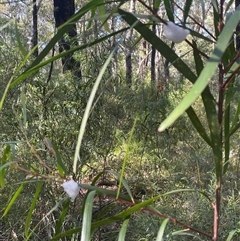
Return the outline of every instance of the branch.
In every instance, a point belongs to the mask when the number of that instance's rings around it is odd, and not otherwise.
[[[158,19],[159,19],[160,22],[166,25],[167,25],[167,22],[160,17],[159,16],[156,12],[156,10],[154,10],[143,2],[142,0],[137,0],[145,7]]]

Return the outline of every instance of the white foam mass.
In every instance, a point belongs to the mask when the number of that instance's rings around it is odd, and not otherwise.
[[[62,186],[64,189],[64,190],[68,195],[71,199],[72,203],[73,202],[79,193],[80,189],[80,186],[79,188],[78,183],[73,180],[69,180],[71,181],[67,181],[62,184]]]
[[[190,32],[189,30],[185,29],[182,28],[170,21],[166,24],[164,24],[163,29],[164,29],[165,37],[169,40],[174,42],[175,43],[179,43],[185,40],[187,36]]]

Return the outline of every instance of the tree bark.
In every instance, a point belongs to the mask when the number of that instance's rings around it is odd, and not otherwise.
[[[156,56],[156,50],[154,46],[152,46],[151,59],[151,83],[154,84],[156,83],[156,62],[155,64]],[[156,23],[157,22],[153,21],[152,27],[152,31],[155,35],[156,33]],[[155,0],[153,0],[153,10],[156,15],[158,9],[156,9],[154,8],[155,4]]]
[[[133,30],[132,28],[127,32],[126,36],[127,50],[125,58],[126,68],[126,82],[130,88],[132,84],[132,49],[131,45]],[[130,12],[133,13],[135,12],[135,5],[136,1],[135,0],[131,0],[130,5]]]
[[[73,16],[75,12],[75,5],[74,0],[54,0],[54,11],[55,25],[57,29],[59,27]],[[69,25],[69,29],[66,34],[59,42],[59,51],[60,53],[64,51],[70,50],[71,46],[76,46],[78,45],[77,38],[77,31],[76,24],[72,23]],[[62,58],[63,73],[69,70],[73,72],[74,76],[81,80],[82,76],[80,67],[80,63],[74,59],[73,54],[70,54]]]
[[[32,19],[33,23],[32,21],[33,26],[32,27],[32,34],[31,45],[31,49],[35,48],[33,54],[34,57],[37,57],[38,55],[38,7],[36,1],[37,0],[33,0],[33,6],[32,15]]]
[[[240,23],[239,23],[236,28],[236,50],[239,51],[240,49],[240,35],[239,37],[240,29]],[[235,0],[235,8],[237,8],[240,4],[240,0]]]

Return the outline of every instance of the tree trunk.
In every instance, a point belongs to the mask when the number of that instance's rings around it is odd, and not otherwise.
[[[154,84],[156,83],[156,66],[155,62],[156,58],[156,50],[152,45],[151,60],[151,83]],[[152,27],[152,31],[155,35],[156,33],[156,23],[157,22],[153,21]],[[156,15],[157,12],[159,10],[154,8],[155,4],[155,0],[153,0],[153,10]]]
[[[38,8],[36,1],[37,0],[33,0],[33,4],[32,17],[32,22],[33,20],[32,25],[33,23],[32,30],[32,34],[31,45],[31,49],[35,48],[33,54],[34,57],[37,57],[38,55]]]
[[[239,51],[240,49],[240,35],[239,37],[240,29],[240,23],[239,23],[236,28],[236,50]],[[237,8],[240,4],[240,0],[235,0],[235,8]]]
[[[168,59],[165,59],[164,64],[164,74],[165,78],[164,79],[164,84],[163,82],[162,87],[163,89],[165,85],[169,82],[170,76],[169,67],[169,63],[170,63]],[[173,12],[174,15],[174,4],[172,0],[170,2],[171,11]]]
[[[57,29],[60,26],[73,16],[75,12],[75,5],[74,0],[54,0],[54,11],[55,25]],[[64,51],[70,50],[71,46],[76,46],[78,45],[77,38],[77,33],[76,24],[71,23],[73,24],[69,25],[69,29],[65,36],[63,36],[61,40],[59,42],[59,51],[60,53]],[[79,79],[81,79],[82,75],[81,74],[80,63],[74,59],[73,54],[70,54],[62,58],[63,73],[69,70],[73,72],[74,76],[78,78]]]
[[[127,32],[126,36],[127,50],[125,59],[126,67],[126,82],[130,88],[132,84],[132,48],[131,46],[133,30],[132,28]],[[130,12],[133,13],[135,12],[135,0],[131,0],[130,5]]]

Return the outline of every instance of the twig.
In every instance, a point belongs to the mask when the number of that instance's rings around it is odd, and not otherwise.
[[[26,173],[32,177],[41,177],[45,179],[52,180],[54,180],[56,182],[62,183],[62,181],[56,179],[56,177],[47,175],[36,173],[33,172],[27,169],[26,169],[18,164],[16,164],[18,163],[14,164],[14,167]]]
[[[216,202],[217,203],[213,204],[214,212],[214,222],[213,235],[212,239],[213,241],[217,241],[218,240],[219,230],[219,225],[220,209],[221,193],[221,182],[220,180],[216,186],[216,194],[214,195],[216,195],[215,199],[216,197]]]
[[[126,199],[124,199],[124,195],[120,195],[117,200],[116,197],[116,193],[114,193],[114,191],[109,190],[100,188],[95,186],[93,186],[86,184],[81,183],[79,186],[84,189],[91,190],[97,190],[97,193],[100,195],[106,195],[108,198],[113,199],[118,202],[127,204],[129,206],[133,206],[140,203],[142,201],[138,201],[136,200],[134,204],[126,195]],[[169,217],[168,215],[162,214],[158,211],[156,211],[152,208],[149,206],[147,207],[142,207],[142,209],[141,210],[149,212],[153,214],[162,218],[169,218],[169,220],[173,223],[183,227],[189,230],[200,234],[211,239],[212,239],[212,235],[204,232],[203,231],[193,227],[189,225],[179,221],[175,218]],[[104,193],[102,192],[105,191]]]
[[[197,48],[189,41],[186,39],[185,40],[191,47],[197,51],[204,57],[207,59],[209,59],[209,55],[208,57],[204,52],[201,51]]]
[[[137,0],[145,7],[158,19],[159,19],[160,22],[166,25],[167,25],[167,22],[160,17],[159,16],[156,12],[157,11],[155,11],[145,3],[141,0]]]
[[[212,235],[204,232],[203,231],[193,227],[180,221],[179,221],[175,218],[169,217],[168,215],[160,213],[159,211],[156,211],[149,207],[143,207],[142,210],[145,211],[146,211],[162,218],[169,218],[170,222],[171,222],[187,229],[190,231],[192,231],[200,234],[211,239],[212,239]],[[120,202],[121,203],[125,203],[131,206],[133,206],[139,203],[137,200],[135,204],[130,201],[124,200],[120,198],[119,197],[116,201]],[[109,197],[112,198],[116,198],[114,197]]]
[[[26,142],[27,144],[30,148],[35,157],[37,158],[40,164],[44,167],[50,172],[54,171],[49,167],[46,165],[46,164],[37,153],[35,149],[29,142],[27,138],[26,137]]]
[[[231,82],[235,76],[239,71],[240,70],[240,66],[234,71],[233,72],[224,83],[222,86],[222,89],[226,89]]]
[[[143,210],[147,211],[153,214],[162,218],[169,218],[170,221],[175,224],[179,224],[178,225],[183,227],[189,230],[200,234],[211,239],[212,239],[212,235],[204,232],[203,231],[188,225],[182,222],[181,222],[174,218],[170,217],[166,216],[168,215],[162,214],[160,213],[150,209],[151,208],[143,208]]]
[[[32,152],[42,166],[46,168],[49,172],[53,173],[53,171],[41,158],[37,153],[36,149],[32,146],[28,140],[26,133],[23,131],[23,134],[25,137],[27,145],[29,146]],[[57,173],[60,178],[64,179],[64,177],[59,173]]]
[[[207,28],[206,28],[195,19],[190,15],[187,16],[194,22],[194,23],[200,27],[205,31],[216,41],[216,40],[215,36],[210,33],[212,32],[209,32]],[[174,3],[180,10],[184,12],[184,11],[175,1]]]
[[[240,52],[239,51],[236,55],[231,61],[224,69],[224,73],[227,73],[230,69],[232,66],[240,56]]]

